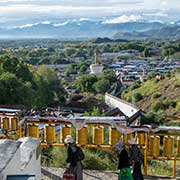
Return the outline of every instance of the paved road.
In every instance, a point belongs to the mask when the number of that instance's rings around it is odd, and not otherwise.
[[[109,172],[105,171],[87,170],[82,171],[84,172],[83,179],[86,180],[118,180],[118,172]],[[64,171],[63,169],[59,168],[42,168],[42,180],[62,180],[62,178],[61,178]],[[145,175],[144,180],[175,180],[175,179],[167,177],[153,176],[146,176]],[[176,180],[180,180],[180,177],[179,179]]]

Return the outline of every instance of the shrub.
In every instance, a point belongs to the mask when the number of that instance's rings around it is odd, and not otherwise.
[[[133,90],[139,88],[141,86],[139,82],[137,82],[133,83],[130,87],[130,90]]]
[[[161,95],[161,93],[159,92],[155,92],[152,97],[155,99],[160,97]]]
[[[176,105],[176,110],[179,111],[180,111],[180,103],[179,101]]]
[[[174,88],[180,88],[180,82],[176,82],[174,86]]]
[[[96,170],[115,170],[117,165],[117,158],[113,153],[111,150],[107,151],[102,149],[83,149],[85,155],[85,159],[83,161],[83,165],[85,169]],[[66,165],[67,149],[64,147],[51,147],[43,153],[42,164],[42,166],[57,167],[59,167],[64,168]]]
[[[153,111],[158,112],[156,111],[164,110],[168,109],[170,106],[174,108],[176,107],[176,101],[170,100],[163,100],[156,102],[153,106],[153,108],[152,106]]]
[[[149,112],[144,116],[143,116],[141,120],[141,124],[157,124],[157,125],[161,124],[162,115],[156,112]]]
[[[132,102],[136,103],[136,102],[140,101],[143,97],[141,93],[134,93],[132,97]]]

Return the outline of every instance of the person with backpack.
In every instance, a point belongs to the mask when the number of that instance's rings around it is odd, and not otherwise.
[[[81,162],[84,158],[84,154],[82,150],[82,149],[75,144],[74,140],[71,135],[67,135],[64,141],[64,142],[67,146],[67,158],[66,160],[67,164],[67,168],[71,170],[70,171],[74,174],[75,178],[75,180],[83,180],[83,169],[82,162]]]
[[[115,150],[118,154],[119,161],[118,165],[118,169],[120,169],[119,176],[118,180],[133,180],[132,173],[131,175],[130,163],[128,155],[128,153],[123,142],[121,141],[119,141],[115,146]]]
[[[128,141],[128,142],[130,145],[129,149],[130,153],[130,159],[132,163],[133,171],[132,175],[133,175],[134,180],[142,180],[144,179],[142,174],[141,167],[142,163],[143,165],[143,155],[140,150],[137,143],[136,142],[136,138],[133,138]]]

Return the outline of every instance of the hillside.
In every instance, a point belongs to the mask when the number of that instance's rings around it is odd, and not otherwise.
[[[119,32],[112,37],[115,39],[120,39],[133,40],[137,40],[154,39],[179,39],[180,35],[180,27],[178,26],[174,27],[167,27],[159,29],[155,29],[142,32],[136,32],[138,31],[130,32]]]
[[[164,79],[158,80],[154,78],[143,83],[138,87],[140,85],[134,85],[130,87],[128,91],[125,91],[122,95],[125,100],[135,103],[137,106],[146,112],[152,111],[155,112],[162,112],[166,114],[173,115],[180,115],[180,72],[176,74],[172,77],[164,77]]]

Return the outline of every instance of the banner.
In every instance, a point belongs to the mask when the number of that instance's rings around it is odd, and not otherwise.
[[[77,128],[78,130],[82,129],[85,125],[86,124],[86,120],[84,119],[78,119],[80,120],[76,119],[74,120],[72,120],[72,122],[73,126]]]

